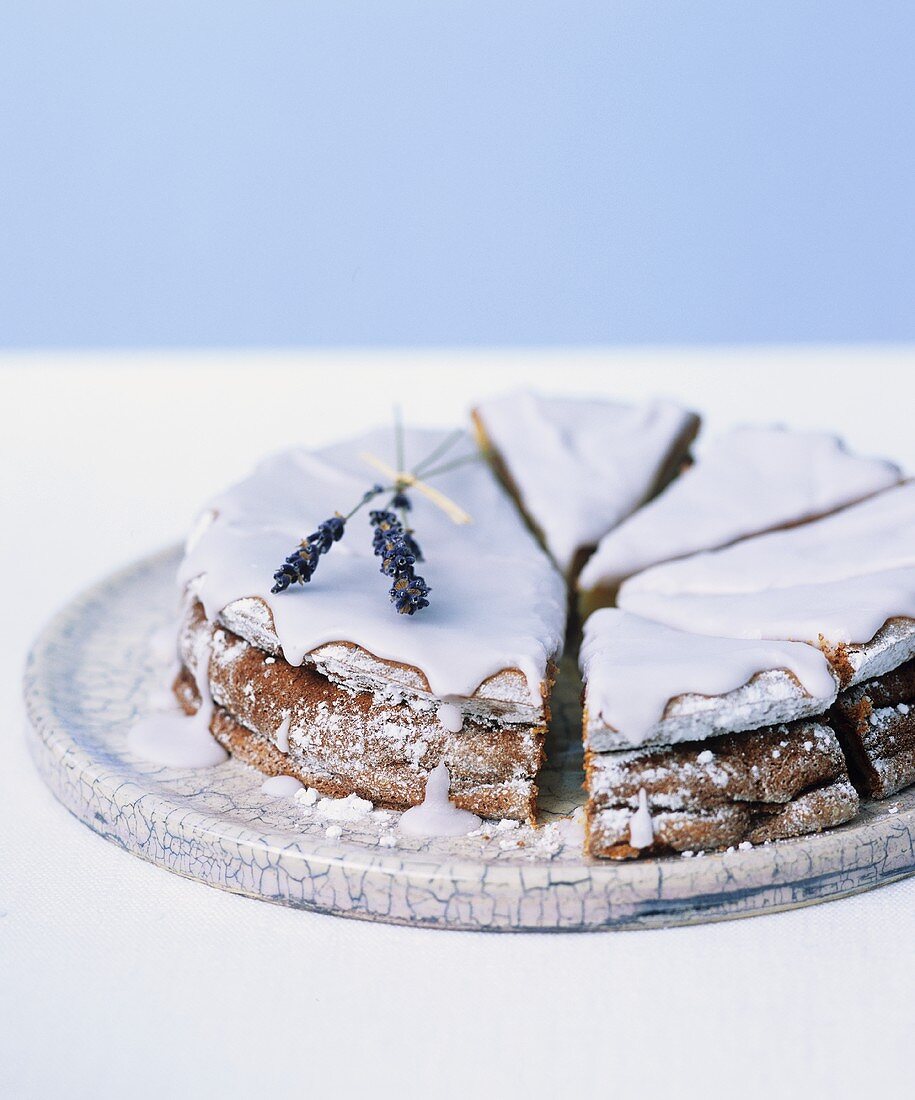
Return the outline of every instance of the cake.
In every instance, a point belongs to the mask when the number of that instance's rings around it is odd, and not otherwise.
[[[585,686],[583,728],[585,745],[587,846],[591,855],[624,858],[752,844],[820,830],[852,819],[859,805],[836,734],[820,717],[836,700],[838,679],[822,651],[797,642],[762,642],[691,635],[612,608],[595,612],[585,623],[580,665]]]
[[[802,526],[750,538],[723,549],[655,566],[622,583],[617,605],[636,614],[694,633],[747,638],[791,639],[817,645],[831,657],[844,687],[889,672],[915,655],[915,482],[906,482],[830,516]]]
[[[269,776],[289,777],[329,798],[353,799],[412,814],[407,832],[428,828],[435,791],[452,815],[448,828],[460,834],[469,814],[534,824],[551,695],[563,646],[576,646],[565,627],[569,593],[591,548],[601,545],[580,579],[586,596],[617,601],[586,616],[580,655],[588,853],[597,858],[643,858],[765,843],[840,825],[857,814],[860,797],[885,798],[915,781],[915,490],[890,463],[851,456],[832,436],[747,427],[722,438],[696,466],[681,473],[699,419],[668,401],[635,406],[518,394],[480,404],[472,414],[481,452],[467,431],[380,429],[330,447],[281,451],[207,505],[187,542],[178,577],[183,600],[173,691],[202,743],[172,728],[169,764],[208,767],[231,755]],[[143,752],[157,731],[141,728],[131,745]]]
[[[699,426],[699,416],[670,401],[656,400],[634,406],[610,401],[543,396],[521,391],[482,402],[472,412],[478,440],[523,513],[563,574],[572,579],[601,538],[671,481],[682,466]]]
[[[289,774],[328,796],[355,794],[378,805],[401,809],[421,803],[429,773],[444,760],[450,772],[452,798],[457,805],[489,817],[532,820],[552,683],[564,632],[565,594],[561,578],[522,521],[508,496],[478,456],[435,477],[435,494],[469,514],[470,522],[456,525],[438,503],[407,487],[409,524],[422,548],[424,580],[431,586],[428,605],[414,614],[398,614],[387,593],[391,580],[380,574],[367,508],[346,521],[346,535],[324,555],[310,583],[277,589],[273,573],[320,521],[360,501],[377,476],[377,462],[398,469],[392,432],[378,431],[320,451],[290,450],[265,460],[248,478],[210,502],[188,543],[179,574],[186,602],[179,645],[182,667],[174,688],[189,713],[201,705],[201,683],[212,696],[212,732],[232,754],[269,774]],[[442,448],[446,433],[416,430],[405,433],[404,451],[412,464]]]
[[[810,521],[889,488],[900,480],[900,470],[888,461],[851,455],[840,439],[826,433],[794,431],[774,426],[743,426],[712,439],[699,460],[651,501],[605,534],[582,570],[578,582],[582,613],[611,604],[623,580],[663,561],[684,557],[699,551],[716,549],[756,534]]]

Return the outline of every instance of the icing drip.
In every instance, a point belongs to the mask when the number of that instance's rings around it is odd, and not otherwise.
[[[273,797],[280,798],[287,798],[294,797],[298,791],[304,789],[302,783],[294,777],[289,775],[280,775],[270,777],[261,784],[261,791]]]
[[[234,603],[254,597],[266,604],[286,661],[299,666],[308,654],[329,643],[350,642],[378,658],[422,670],[432,693],[439,698],[469,698],[486,681],[503,670],[518,668],[526,679],[530,702],[542,707],[541,688],[548,661],[560,650],[564,633],[565,597],[561,580],[484,463],[475,461],[434,478],[435,487],[467,509],[474,522],[459,528],[421,494],[413,494],[410,517],[424,554],[423,574],[433,589],[432,605],[413,618],[395,613],[388,599],[388,580],[379,574],[367,512],[354,515],[342,540],[321,560],[320,570],[309,584],[272,595],[273,571],[308,532],[323,520],[359,500],[376,475],[359,456],[367,451],[394,462],[392,433],[385,429],[319,452],[287,451],[266,460],[245,480],[212,502],[207,511],[215,516],[188,546],[178,576],[183,586],[192,582],[211,622]],[[447,433],[411,430],[405,440],[408,463],[424,457]],[[464,454],[471,448],[469,439],[455,450]]]
[[[900,470],[888,461],[858,457],[847,452],[839,439],[824,433],[791,431],[780,427],[750,426],[733,430],[712,441],[697,463],[673,482],[666,490],[604,537],[582,571],[578,587],[588,589],[600,585],[613,586],[626,577],[659,562],[723,546],[749,536],[822,515],[886,489],[900,480]]]
[[[642,745],[662,718],[669,701],[682,695],[720,696],[743,687],[759,672],[782,668],[792,673],[809,697],[819,700],[817,710],[824,710],[836,697],[837,685],[824,654],[813,646],[792,641],[752,641],[690,634],[613,608],[595,612],[586,622],[580,660],[585,686],[589,723],[602,723],[618,732],[629,746]]]
[[[437,714],[438,719],[443,728],[448,732],[453,733],[459,733],[463,728],[463,716],[460,708],[454,704],[448,703],[443,703],[438,707]]]
[[[201,702],[197,712],[192,716],[187,715],[173,702],[173,709],[153,712],[139,719],[128,733],[128,748],[139,756],[156,763],[179,768],[202,768],[214,766],[228,760],[228,754],[211,734],[210,727],[214,706],[209,685],[210,637],[203,631],[194,649],[194,679]]]
[[[685,450],[698,422],[695,416],[672,402],[657,400],[638,405],[560,397],[544,397],[523,391],[487,401],[476,410],[489,439],[507,467],[525,510],[535,523],[559,568],[568,572],[580,547],[595,545],[601,536],[637,508],[654,490],[673,457]]]
[[[654,832],[652,820],[648,805],[646,789],[642,787],[639,791],[638,800],[638,807],[630,820],[630,844],[632,848],[641,849],[650,847],[654,840]]]
[[[289,737],[291,716],[287,715],[275,732],[276,746],[282,753],[288,754],[289,750]]]
[[[408,836],[425,837],[466,835],[481,826],[481,820],[477,815],[457,807],[450,801],[450,774],[446,763],[442,760],[428,775],[423,803],[407,810],[401,815],[398,827],[401,833]]]

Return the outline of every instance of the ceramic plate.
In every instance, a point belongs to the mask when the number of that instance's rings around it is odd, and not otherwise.
[[[174,579],[178,550],[152,556],[113,576],[66,607],[39,636],[30,655],[25,680],[31,746],[38,769],[58,799],[84,824],[125,850],[179,874],[247,896],[307,910],[426,927],[481,930],[595,930],[666,926],[734,918],[837,898],[915,873],[915,788],[883,803],[866,804],[856,821],[829,832],[740,851],[622,863],[597,862],[581,855],[581,831],[569,817],[582,801],[580,751],[577,747],[578,689],[573,670],[561,675],[550,766],[541,780],[543,828],[486,826],[487,835],[429,840],[398,837],[395,814],[374,812],[336,832],[318,812],[291,798],[270,798],[261,791],[263,775],[234,760],[209,769],[192,771],[167,768],[140,760],[127,749],[127,731],[153,691],[161,691],[169,666],[150,642],[178,618]]]

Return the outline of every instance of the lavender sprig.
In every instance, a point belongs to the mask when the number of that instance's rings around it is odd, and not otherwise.
[[[409,475],[403,474],[390,486],[374,485],[346,516],[339,513],[319,524],[317,529],[300,543],[273,575],[272,593],[277,594],[287,590],[291,585],[309,583],[321,559],[344,534],[347,523],[357,511],[374,498],[387,492],[392,494],[387,507],[370,513],[370,523],[373,529],[373,551],[381,560],[380,571],[393,581],[388,594],[398,613],[412,615],[429,606],[430,587],[415,571],[415,564],[424,560],[421,549],[407,521],[407,514],[411,509],[411,502],[405,491],[415,480],[420,472],[427,478],[477,459],[474,454],[440,465],[439,460],[464,434],[458,431],[444,439]],[[395,436],[398,470],[403,471],[403,429],[399,410],[395,410]]]
[[[411,615],[429,605],[428,595],[431,590],[422,577],[417,575],[413,567],[422,556],[418,543],[391,510],[379,510],[370,512],[370,523],[374,527],[373,544],[374,553],[382,559],[380,571],[394,581],[388,594],[398,613]]]
[[[362,506],[386,491],[384,486],[376,485],[364,494],[359,503],[346,515],[337,514],[321,523],[315,531],[300,543],[299,547],[290,554],[273,576],[274,582],[271,593],[276,594],[285,590],[293,583],[305,584],[310,581],[318,565],[320,557],[328,552],[334,543],[342,538],[346,523]]]

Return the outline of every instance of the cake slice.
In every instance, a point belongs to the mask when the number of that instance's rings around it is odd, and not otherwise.
[[[178,577],[189,598],[179,641],[185,667],[175,690],[188,711],[200,703],[194,675],[201,651],[208,661],[206,681],[215,704],[212,732],[234,753],[268,773],[289,773],[328,795],[354,794],[399,809],[421,802],[427,774],[443,760],[448,764],[455,803],[486,816],[532,818],[551,686],[564,633],[565,593],[561,579],[485,463],[478,459],[434,477],[434,488],[469,514],[472,522],[458,526],[419,490],[407,489],[410,522],[424,557],[416,566],[430,587],[429,605],[412,615],[398,614],[387,596],[391,580],[380,573],[367,507],[346,522],[345,536],[322,557],[310,583],[273,593],[273,573],[307,533],[336,513],[346,513],[377,480],[376,460],[397,468],[392,432],[380,431],[317,452],[285,451],[263,462],[252,475],[211,502],[188,544]],[[411,467],[443,444],[445,432],[408,431],[403,444]]]
[[[915,661],[910,660],[893,671],[843,691],[839,696],[832,712],[832,719],[847,757],[851,774],[859,790],[868,798],[883,799],[915,783]]]
[[[612,608],[596,612],[586,621],[580,661],[584,683],[584,730],[589,853],[598,857],[625,858],[759,842],[823,829],[852,818],[859,804],[835,733],[819,717],[836,698],[837,680],[824,654],[812,646],[791,642],[758,642],[691,635]]]
[[[859,797],[849,779],[843,754],[833,729],[817,721],[803,721],[661,749],[588,755],[586,764],[589,798],[586,814],[588,851],[592,856],[619,859],[721,849],[761,843],[820,831],[851,820],[859,810]]]
[[[889,671],[915,656],[915,482],[906,482],[825,518],[794,528],[757,536],[718,550],[655,566],[624,581],[617,599],[621,608],[668,625],[697,633],[751,639],[791,639],[819,645],[828,655],[845,687]]]
[[[827,433],[794,431],[775,426],[746,426],[729,431],[711,442],[698,461],[655,498],[604,536],[581,572],[578,583],[582,613],[611,604],[622,580],[657,563],[728,545],[746,537],[815,519],[868,497],[899,482],[902,473],[891,462],[851,455],[840,440]]]
[[[520,391],[480,403],[472,413],[479,441],[529,523],[566,577],[573,578],[600,538],[666,485],[682,466],[699,426],[699,417],[670,401],[656,400],[636,405],[593,399],[542,396]]]

